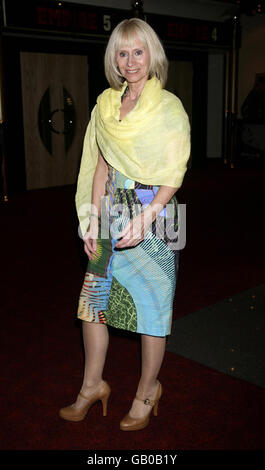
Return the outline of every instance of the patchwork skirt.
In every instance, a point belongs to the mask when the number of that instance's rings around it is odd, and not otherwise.
[[[119,234],[129,221],[143,210],[153,199],[159,188],[158,186],[148,186],[129,179],[113,168],[109,166],[109,174],[101,210],[101,220],[97,245],[97,255],[93,260],[89,260],[79,300],[77,317],[81,320],[106,324],[113,327],[143,334],[162,337],[171,334],[173,305],[178,269],[179,252],[176,248],[177,244],[178,214],[178,205],[175,195],[160,213],[149,229],[144,240],[134,247],[122,249],[115,248]]]

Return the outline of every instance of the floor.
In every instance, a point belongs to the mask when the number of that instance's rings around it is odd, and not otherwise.
[[[187,203],[187,243],[180,256],[180,270],[177,284],[172,331],[167,344],[167,352],[159,377],[166,388],[159,420],[154,420],[142,433],[132,436],[119,432],[119,422],[131,402],[139,376],[139,342],[116,332],[112,337],[105,372],[106,379],[111,381],[113,392],[107,420],[98,413],[100,406],[93,407],[87,418],[76,427],[59,419],[57,411],[75,397],[83,377],[83,352],[80,333],[80,325],[76,325],[76,308],[87,260],[77,233],[77,223],[74,202],[75,187],[49,188],[10,196],[8,203],[0,204],[1,236],[1,268],[0,272],[2,327],[0,359],[5,367],[1,398],[4,403],[0,439],[2,449],[45,450],[75,449],[80,450],[94,449],[127,450],[177,449],[198,450],[265,449],[264,436],[265,410],[264,406],[265,380],[264,364],[265,248],[265,205],[264,190],[265,172],[258,169],[235,169],[235,171],[213,166],[188,173],[178,197],[180,203]]]
[[[256,287],[247,290],[189,314],[173,321],[172,332],[167,345],[167,350],[211,368],[265,388],[265,283]]]

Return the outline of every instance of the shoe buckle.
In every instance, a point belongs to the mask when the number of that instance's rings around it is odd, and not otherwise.
[[[151,404],[151,400],[147,398],[147,399],[144,400],[144,404],[146,405],[150,405]]]

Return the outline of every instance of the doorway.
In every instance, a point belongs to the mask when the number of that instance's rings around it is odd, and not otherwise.
[[[20,52],[22,101],[23,110],[26,186],[27,190],[75,184],[79,167],[85,130],[89,117],[88,88],[88,66],[87,55],[75,55],[32,52]]]
[[[188,115],[191,125],[192,123],[192,98],[193,76],[193,66],[191,61],[171,60],[169,61],[168,78],[167,83],[165,88],[169,91],[176,95],[181,101]]]

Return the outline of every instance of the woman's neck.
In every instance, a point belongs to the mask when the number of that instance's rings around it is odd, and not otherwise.
[[[129,98],[130,101],[137,101],[139,98],[141,94],[147,80],[147,78],[143,81],[142,81],[135,83],[128,83],[128,90],[126,94],[127,98]]]

